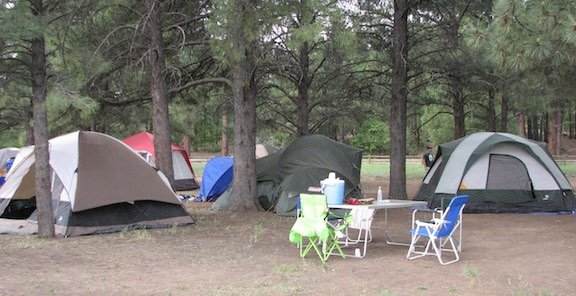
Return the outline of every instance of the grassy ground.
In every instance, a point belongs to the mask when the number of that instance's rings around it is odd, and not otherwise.
[[[390,163],[379,162],[377,163],[373,162],[371,163],[365,162],[362,164],[361,175],[361,179],[368,178],[385,179],[389,179]],[[407,179],[412,180],[418,179],[422,179],[425,173],[424,169],[422,165],[418,163],[406,163],[406,171]],[[560,164],[560,167],[564,173],[568,176],[576,176],[576,163],[567,163],[565,164]],[[205,163],[201,162],[193,162],[192,165],[196,176],[201,177],[204,169]]]

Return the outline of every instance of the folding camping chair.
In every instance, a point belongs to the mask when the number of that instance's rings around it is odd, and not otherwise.
[[[355,257],[362,258],[366,255],[366,252],[368,243],[372,241],[371,225],[375,211],[374,209],[364,208],[356,208],[351,210],[350,214],[352,218],[347,228],[346,228],[344,240],[339,243],[343,244],[345,247],[349,247],[351,245],[363,244],[363,249],[361,253],[359,249],[355,249]]]
[[[422,213],[427,215],[431,214],[431,218],[427,218],[428,221],[432,221],[437,218],[441,217],[445,210],[446,210],[449,203],[454,197],[442,197],[440,207],[431,209],[426,206],[412,208],[412,229],[416,229],[416,223],[418,214]],[[458,237],[452,236],[455,243],[459,253],[462,250],[463,222],[462,216],[460,216],[458,225],[456,227],[455,234],[456,232]],[[441,245],[445,238],[440,238]],[[424,245],[416,245],[416,247],[424,247]]]
[[[407,256],[408,260],[422,257],[428,255],[435,255],[443,266],[459,260],[459,250],[454,242],[453,235],[456,229],[461,227],[461,218],[463,209],[469,198],[467,195],[461,195],[453,198],[445,211],[443,211],[440,218],[434,218],[429,222],[415,221],[416,228],[411,229],[412,236],[411,243]],[[427,237],[428,241],[423,252],[415,250],[416,244],[421,237]],[[456,259],[446,262],[442,258],[442,251],[451,251],[454,255]],[[449,242],[450,248],[446,249],[445,247]],[[430,247],[435,251],[431,253]],[[460,246],[460,242],[457,244]]]
[[[333,215],[329,215],[328,208],[325,195],[313,194],[300,194],[300,206],[299,215],[290,232],[289,237],[290,241],[299,245],[300,252],[300,257],[305,257],[312,248],[314,249],[322,261],[325,263],[335,248],[344,259],[346,257],[338,243],[338,237],[343,237],[346,229],[352,217],[350,216],[338,217],[337,223],[329,223],[327,219],[336,217]],[[303,237],[308,239],[308,245],[303,244]]]

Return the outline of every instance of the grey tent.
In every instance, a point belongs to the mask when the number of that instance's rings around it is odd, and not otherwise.
[[[266,210],[272,210],[281,215],[294,215],[297,201],[295,197],[300,193],[307,192],[310,186],[320,187],[320,181],[328,177],[329,172],[335,172],[338,177],[345,181],[345,195],[360,194],[360,174],[363,150],[335,141],[320,135],[308,135],[297,138],[284,149],[265,157],[256,160],[258,199],[259,204]],[[229,204],[233,191],[232,186],[213,204],[216,209],[225,207]]]
[[[107,135],[94,132],[79,131],[54,138],[49,141],[52,201],[56,234],[60,236],[73,236],[96,233],[119,231],[126,228],[148,228],[190,224],[195,223],[170,187],[165,177],[151,166],[134,151],[121,141]],[[35,162],[34,149],[30,146],[21,149],[15,160],[12,168],[6,178],[6,182],[0,189],[0,218],[0,233],[12,233],[29,234],[37,231],[34,181],[35,177]]]
[[[462,194],[468,194],[471,198],[464,211],[469,212],[551,212],[572,211],[576,209],[576,199],[571,185],[547,150],[545,143],[532,141],[507,133],[481,132],[440,145],[434,163],[424,179],[416,196],[416,200],[427,200],[433,209],[447,203],[442,200]]]

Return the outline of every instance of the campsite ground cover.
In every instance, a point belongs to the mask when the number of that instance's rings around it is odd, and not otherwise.
[[[374,225],[374,240],[365,259],[351,259],[331,258],[327,265],[322,265],[317,257],[298,258],[296,247],[288,242],[287,236],[294,219],[264,212],[246,214],[213,212],[206,203],[188,202],[186,206],[198,222],[193,226],[45,240],[30,236],[0,235],[0,251],[4,267],[0,277],[0,295],[7,295],[319,295],[573,295],[576,270],[573,258],[576,253],[576,217],[572,215],[537,215],[471,214],[465,216],[464,250],[460,262],[443,267],[432,257],[411,261],[405,260],[406,247],[386,245],[382,240],[383,213],[378,213]],[[394,237],[407,239],[410,216],[409,211],[400,209],[390,211],[390,227]],[[367,178],[362,184],[366,192],[375,192],[378,185],[387,188],[387,179]],[[408,180],[408,188],[412,196],[418,187],[418,180]],[[576,186],[576,179],[572,175],[571,180]]]

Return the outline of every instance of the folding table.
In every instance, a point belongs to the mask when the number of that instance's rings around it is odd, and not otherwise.
[[[387,216],[388,209],[403,208],[419,207],[423,206],[427,206],[427,202],[423,201],[402,200],[392,199],[386,199],[381,201],[377,201],[371,204],[361,205],[337,204],[339,205],[329,205],[330,208],[335,209],[344,209],[349,210],[362,208],[378,210],[383,209],[385,210],[384,220],[385,240],[387,244],[396,245],[410,246],[410,244],[397,242],[392,239],[388,231],[388,227]],[[348,255],[346,257],[351,257],[362,258],[366,255],[368,240],[368,236],[370,232],[370,229],[366,229],[364,235],[364,244],[362,253],[358,254],[356,252],[354,256]]]

